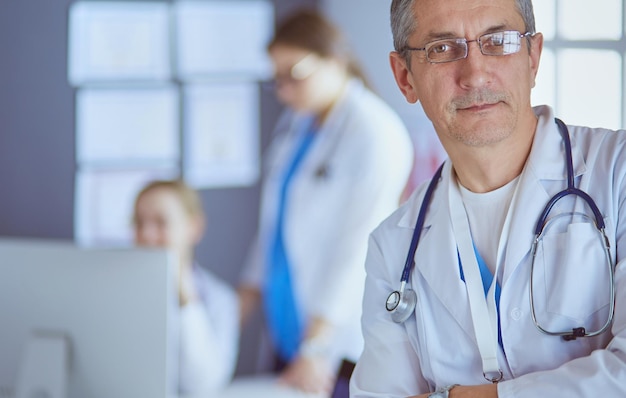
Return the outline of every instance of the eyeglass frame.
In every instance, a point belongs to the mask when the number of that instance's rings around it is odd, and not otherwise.
[[[482,55],[489,56],[502,56],[514,54],[519,52],[521,48],[521,39],[526,38],[529,42],[529,38],[534,36],[533,32],[529,31],[522,33],[516,30],[502,30],[504,31],[499,31],[481,34],[477,39],[472,40],[468,40],[465,38],[447,38],[434,40],[427,43],[422,48],[406,47],[402,51],[424,51],[428,62],[432,64],[439,64],[453,62],[466,58],[469,54],[469,43],[473,42],[477,42]],[[520,39],[520,44],[516,51],[503,54],[491,54],[483,52],[483,42],[480,40],[487,36],[491,36],[499,34],[505,34],[508,33],[515,33],[515,37]],[[435,61],[431,60],[428,54],[431,48],[438,43],[452,42],[453,40],[455,44],[464,46],[464,51],[463,56],[449,60],[441,61]]]
[[[275,75],[268,84],[275,88],[288,84],[292,84],[302,82],[312,75],[319,69],[320,63],[319,64],[320,58],[316,53],[311,52],[298,61],[289,69],[288,73],[280,75]]]

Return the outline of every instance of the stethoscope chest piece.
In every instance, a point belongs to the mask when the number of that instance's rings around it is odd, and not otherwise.
[[[392,320],[396,323],[402,323],[408,319],[415,310],[417,301],[417,296],[414,290],[410,289],[403,290],[402,288],[401,291],[393,291],[388,297],[386,303],[386,308],[391,314]]]
[[[415,310],[417,302],[417,295],[415,291],[407,287],[410,278],[410,274],[415,264],[414,260],[419,239],[424,225],[425,215],[437,182],[442,175],[443,163],[436,172],[429,185],[425,194],[424,200],[420,209],[410,246],[401,278],[400,289],[392,292],[388,297],[386,303],[386,309],[391,315],[392,320],[396,323],[402,323],[408,319]]]

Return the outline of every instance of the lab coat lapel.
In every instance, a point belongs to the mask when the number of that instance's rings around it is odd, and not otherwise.
[[[454,235],[451,226],[447,200],[451,170],[450,163],[447,161],[442,172],[442,177],[436,187],[426,215],[425,223],[415,256],[415,268],[411,276],[412,281],[424,280],[432,292],[469,336],[473,336],[473,329],[468,302],[459,294],[464,294],[463,283],[460,278],[459,266]],[[414,227],[422,201],[421,197],[401,222],[401,226],[409,224]],[[419,289],[420,283],[413,284],[415,289]],[[424,292],[418,292],[418,297]]]
[[[261,240],[260,244],[264,246],[268,244],[266,240],[273,235],[277,216],[277,208],[279,188],[285,172],[285,166],[289,161],[296,143],[300,126],[304,122],[302,117],[296,114],[291,111],[287,111],[281,115],[274,132],[274,136],[270,146],[263,160],[263,183],[265,187],[262,192],[260,218],[260,224],[263,229],[260,235]]]
[[[345,109],[354,96],[360,93],[362,89],[362,85],[355,80],[349,82],[344,91],[322,125],[318,127],[317,135],[309,154],[303,161],[301,168],[301,172],[313,175],[319,170],[324,167],[328,167],[332,168],[333,156],[341,138],[342,132],[349,130],[346,126],[349,118],[349,114]]]
[[[565,151],[562,137],[555,122],[552,112],[546,107],[542,107],[537,110],[542,113],[539,120],[532,148],[528,160],[520,177],[519,185],[511,207],[513,211],[507,245],[505,253],[503,276],[503,285],[530,252],[531,247],[537,222],[541,213],[552,195],[567,187],[567,176]],[[576,175],[580,175],[584,169],[584,162],[580,153],[573,148],[574,170]],[[556,188],[556,192],[548,192],[545,187],[551,184]]]
[[[525,170],[520,177],[519,185],[511,207],[513,210],[508,238],[506,243],[502,284],[504,285],[509,277],[518,266],[530,252],[531,246],[534,236],[534,232],[538,218],[549,198],[547,193],[541,183],[541,178],[536,174],[537,170],[527,165]]]
[[[550,109],[546,107],[537,109],[541,113],[530,155],[518,182],[519,186],[512,203],[511,226],[505,251],[506,255],[503,278],[503,289],[507,280],[530,253],[535,227],[539,216],[552,194],[546,191],[545,184],[552,184],[562,190],[567,186],[564,148],[562,140]],[[468,335],[473,336],[473,328],[468,301],[459,297],[465,291],[453,288],[461,284],[455,240],[451,225],[448,204],[448,181],[451,176],[451,164],[447,161],[428,210],[425,223],[415,256],[416,266],[411,276],[411,281],[419,281],[421,277],[436,296]],[[423,198],[422,192],[411,208],[399,222],[399,226],[413,229]],[[583,158],[573,144],[574,175],[580,175],[585,169]],[[414,283],[414,287],[419,289],[420,283]]]

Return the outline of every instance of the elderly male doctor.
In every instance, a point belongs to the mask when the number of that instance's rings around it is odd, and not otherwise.
[[[544,38],[535,29],[531,0],[392,0],[391,15],[395,51],[390,54],[391,66],[400,89],[410,103],[420,101],[449,156],[439,175],[416,191],[409,201],[378,227],[370,237],[362,325],[366,346],[351,379],[351,397],[517,397],[626,397],[626,266],[623,261],[626,246],[626,132],[568,126],[557,121],[551,107],[531,107],[530,95],[538,68]]]

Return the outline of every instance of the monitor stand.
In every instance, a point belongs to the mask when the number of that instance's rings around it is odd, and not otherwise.
[[[67,398],[67,380],[69,361],[69,339],[64,335],[59,333],[43,332],[39,331],[33,333],[27,342],[21,360],[17,377],[16,392],[16,398]]]

